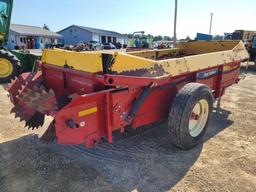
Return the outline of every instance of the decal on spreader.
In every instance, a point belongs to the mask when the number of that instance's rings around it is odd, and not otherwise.
[[[88,109],[87,109],[79,112],[78,116],[81,117],[92,114],[92,113],[96,113],[98,109],[96,108],[98,107],[93,107]]]
[[[203,79],[208,78],[212,76],[217,74],[218,73],[218,69],[213,69],[215,70],[206,71],[197,73],[197,79]]]

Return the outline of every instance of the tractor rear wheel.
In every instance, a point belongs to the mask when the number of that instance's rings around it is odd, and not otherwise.
[[[0,83],[7,83],[11,81],[11,79],[13,79],[19,74],[20,68],[20,63],[18,59],[14,55],[9,52],[4,50],[0,50]]]
[[[174,145],[182,149],[186,150],[191,148],[200,143],[206,130],[208,126],[213,107],[213,99],[211,91],[207,86],[202,84],[196,83],[190,83],[186,85],[179,91],[174,100],[170,111],[168,121],[168,125],[171,141]]]

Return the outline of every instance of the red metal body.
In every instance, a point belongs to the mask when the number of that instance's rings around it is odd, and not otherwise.
[[[173,100],[180,89],[186,84],[190,82],[196,82],[208,85],[212,90],[214,98],[218,98],[224,94],[225,88],[237,82],[239,77],[240,69],[240,61],[227,64],[199,71],[185,74],[175,77],[165,76],[158,78],[126,76],[106,74],[91,74],[45,64],[41,65],[43,80],[45,87],[54,89],[56,97],[64,95],[72,95],[73,100],[67,105],[59,111],[53,111],[49,113],[55,118],[55,124],[58,143],[63,144],[79,144],[84,143],[87,147],[91,147],[103,137],[106,137],[109,143],[113,141],[112,135],[113,131],[119,130],[123,132],[126,126],[130,125],[135,128],[154,122],[162,120],[167,118]],[[75,123],[76,127],[70,127],[67,122],[71,120]]]

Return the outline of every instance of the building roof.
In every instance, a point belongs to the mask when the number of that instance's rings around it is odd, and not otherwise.
[[[77,27],[83,30],[84,30],[94,33],[102,35],[111,36],[116,36],[120,37],[124,36],[120,33],[112,31],[107,30],[99,29],[88,27],[81,26],[77,25],[72,25],[58,32],[59,33],[72,27]]]
[[[23,25],[17,24],[11,24],[10,26],[10,30],[15,32],[19,34],[19,35],[30,36],[36,36],[51,37],[60,38],[63,36],[59,34],[54,32],[49,31],[40,27],[34,26]]]

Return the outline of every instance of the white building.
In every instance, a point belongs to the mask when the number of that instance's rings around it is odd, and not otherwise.
[[[58,43],[58,41],[62,39],[62,35],[47,30],[40,27],[24,25],[12,24],[10,26],[9,36],[7,44],[7,48],[10,49],[20,48],[31,49],[36,49],[45,48],[45,46],[50,44],[57,43]]]

